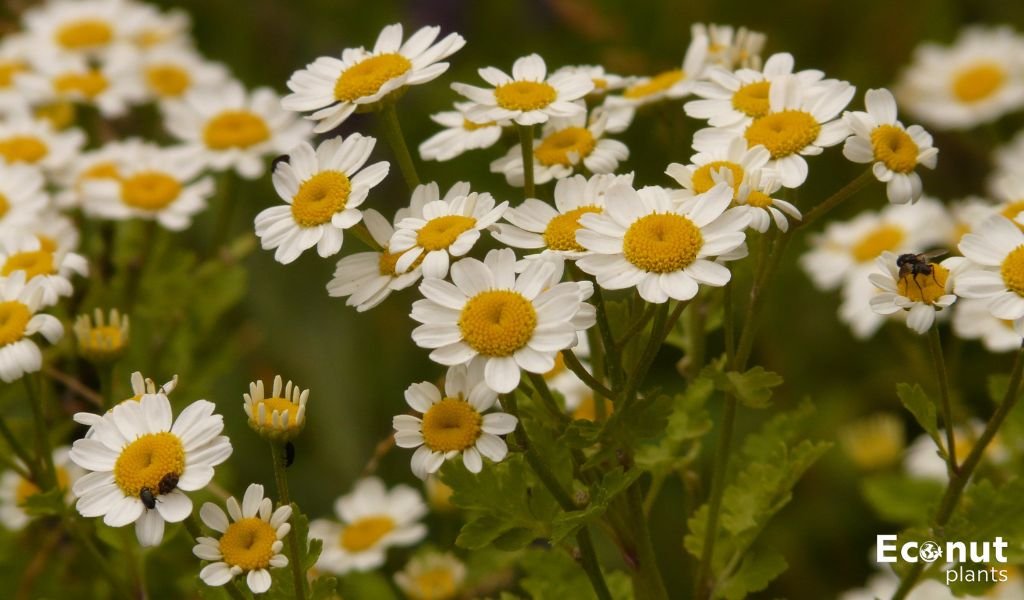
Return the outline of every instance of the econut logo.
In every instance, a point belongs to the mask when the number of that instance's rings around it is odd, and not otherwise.
[[[944,558],[949,565],[945,570],[946,585],[959,581],[972,582],[991,581],[995,582],[1006,581],[1008,577],[1006,570],[990,567],[979,569],[972,568],[972,564],[990,565],[994,562],[1004,564],[1008,562],[1005,552],[1009,544],[1001,537],[997,537],[992,541],[949,541],[943,546],[933,541],[910,541],[897,545],[897,535],[877,535],[876,559],[877,563],[894,563],[900,560],[909,563],[933,563]]]

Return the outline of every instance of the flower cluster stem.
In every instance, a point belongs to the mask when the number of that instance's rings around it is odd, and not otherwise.
[[[288,534],[288,542],[290,558],[289,562],[291,567],[295,590],[295,599],[304,600],[306,596],[306,579],[300,562],[299,549],[299,542],[295,528],[293,526]],[[274,474],[280,505],[291,505],[290,495],[284,463],[284,449],[282,443],[270,442]]]
[[[535,198],[534,158],[533,157],[534,125],[517,125],[519,135],[524,175],[524,198]]]
[[[384,135],[394,154],[405,182],[411,191],[420,185],[420,179],[412,156],[408,148],[401,126],[395,102],[388,102],[381,108],[380,112]]]
[[[956,454],[956,444],[947,370],[945,364],[940,333],[936,322],[929,330],[929,345],[940,390],[940,404],[939,408],[942,413],[946,432],[947,452],[947,465],[950,475],[957,473],[959,469]]]
[[[38,462],[41,466],[40,476],[41,480],[37,482],[42,489],[49,489],[56,485],[56,476],[42,402],[42,396],[36,389],[34,378],[30,375],[24,375],[23,380],[27,394],[29,403],[32,409],[35,431],[35,439]]]

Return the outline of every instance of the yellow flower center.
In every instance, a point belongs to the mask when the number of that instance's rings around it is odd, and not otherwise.
[[[363,97],[375,95],[385,83],[404,74],[412,68],[412,64],[405,56],[395,53],[388,53],[369,57],[350,67],[339,75],[334,88],[334,96],[337,101],[351,102]]]
[[[158,95],[164,97],[176,97],[182,95],[188,88],[191,82],[191,78],[187,70],[172,64],[156,64],[148,67],[145,72],[146,81],[151,89]]]
[[[889,169],[898,173],[907,173],[913,171],[917,164],[918,146],[909,135],[900,127],[892,125],[880,125],[871,132],[871,141],[873,148],[875,160],[882,162]]]
[[[447,397],[429,407],[423,417],[422,430],[425,445],[433,451],[442,452],[463,451],[473,446],[481,434],[482,417],[472,405],[460,398]]]
[[[341,533],[339,542],[344,549],[350,552],[357,553],[371,548],[375,545],[385,536],[396,528],[396,523],[391,517],[384,515],[375,515],[361,518],[346,526]]]
[[[299,405],[281,397],[270,397],[258,402],[254,408],[253,413],[254,417],[253,422],[262,427],[274,428],[274,423],[272,417],[274,410],[283,416],[286,412],[288,416],[288,421],[287,430],[296,429],[299,425],[297,421]],[[259,407],[261,406],[265,407],[265,416],[262,421],[258,421]]]
[[[751,206],[759,208],[767,208],[772,205],[773,201],[771,197],[767,194],[758,190],[752,190],[748,195],[746,203]]]
[[[894,463],[901,457],[904,447],[903,423],[891,416],[879,415],[853,424],[842,431],[840,435],[844,450],[856,465],[865,469],[876,469],[885,467]]]
[[[413,600],[448,600],[454,597],[457,591],[457,587],[454,576],[450,569],[440,567],[421,572],[411,580],[412,588],[406,591]]]
[[[23,338],[28,323],[32,315],[27,306],[20,302],[16,301],[5,301],[0,303],[0,346],[5,346]]]
[[[948,269],[936,263],[930,263],[933,272],[929,275],[921,273],[916,275],[909,273],[900,277],[897,284],[899,294],[911,300],[928,304],[932,304],[940,297],[946,294],[945,288],[949,275]]]
[[[175,434],[168,432],[143,434],[123,448],[114,466],[114,481],[127,497],[138,497],[143,488],[147,488],[156,496],[161,480],[168,475],[180,476],[185,470],[185,452],[181,441]]]
[[[692,186],[695,193],[703,193],[708,191],[714,187],[715,182],[712,175],[724,168],[732,172],[732,186],[735,191],[743,181],[744,173],[743,169],[739,164],[729,161],[714,161],[703,165],[694,171],[692,178]]]
[[[54,257],[52,252],[40,249],[35,251],[26,251],[14,253],[8,257],[0,271],[5,277],[17,271],[25,271],[26,281],[38,276],[54,274],[57,272],[54,263]]]
[[[494,92],[497,104],[501,107],[510,110],[528,111],[542,109],[556,100],[558,92],[550,85],[544,82],[514,81],[497,86]]]
[[[55,37],[58,44],[68,50],[84,50],[102,46],[111,42],[113,38],[113,30],[107,22],[97,19],[81,19],[64,25],[57,30]]]
[[[0,60],[0,88],[10,88],[13,84],[15,75],[25,71],[26,67],[24,63],[20,61],[4,60]]]
[[[458,323],[463,338],[468,345],[482,355],[497,357],[509,356],[526,345],[531,338],[537,323],[537,315],[532,303],[516,291],[493,290],[479,293],[468,301],[461,311]]]
[[[603,209],[597,206],[586,205],[558,215],[550,220],[545,229],[543,236],[544,241],[548,248],[553,250],[582,252],[586,249],[576,241],[576,233],[581,226],[579,219],[584,214],[591,213],[600,214]]]
[[[570,127],[551,134],[543,139],[538,147],[534,149],[534,154],[538,162],[545,166],[559,165],[570,166],[589,155],[594,149],[597,141],[588,129],[581,127]]]
[[[0,155],[8,162],[16,162],[35,163],[39,161],[48,154],[48,147],[44,142],[33,136],[15,136],[0,140]]]
[[[1016,248],[1007,255],[1001,266],[1001,274],[1005,284],[1008,289],[1013,291],[1019,295],[1024,296],[1024,244]]]
[[[669,213],[658,213],[644,216],[634,222],[625,233],[623,244],[624,256],[631,263],[642,270],[653,273],[668,273],[682,270],[694,262],[703,244],[703,239],[700,229],[685,216]]]
[[[351,190],[351,182],[345,173],[333,170],[320,172],[301,184],[292,202],[291,209],[293,218],[300,227],[313,227],[330,222],[334,214],[344,210]]]
[[[484,128],[494,126],[496,123],[492,121],[481,123],[477,123],[464,118],[462,126],[466,131],[473,131]]]
[[[578,420],[597,421],[596,404],[595,398],[592,394],[583,398],[579,406],[572,412],[572,418]],[[606,417],[612,413],[614,407],[612,402],[608,398],[603,398],[604,410],[604,414]]]
[[[816,140],[821,129],[820,124],[809,113],[798,110],[785,110],[780,112],[770,113],[753,121],[746,130],[744,135],[748,143],[748,147],[752,148],[758,145],[762,145],[769,150],[773,159],[781,158],[798,152]]]
[[[637,99],[653,95],[668,89],[683,79],[685,75],[684,71],[680,69],[676,69],[663,72],[654,76],[648,80],[629,87],[622,93],[624,97],[632,99]]]
[[[108,88],[108,81],[101,71],[93,69],[83,72],[71,72],[60,75],[55,78],[53,84],[56,91],[60,94],[67,94],[76,93],[89,99],[94,98]]]
[[[0,193],[0,219],[4,216],[9,212],[10,208],[10,204],[6,196]]]
[[[982,62],[971,67],[965,68],[957,73],[952,82],[952,90],[955,97],[964,103],[973,103],[986,99],[998,91],[1003,85],[1006,79],[1006,72],[1001,66],[993,62]]]
[[[850,249],[851,254],[856,262],[863,263],[873,260],[886,251],[892,251],[898,248],[905,238],[905,230],[895,225],[885,224],[880,226],[863,237],[855,244]]]
[[[227,110],[212,118],[206,125],[204,131],[204,141],[207,147],[217,150],[224,150],[232,148],[247,148],[260,143],[270,138],[270,131],[264,119],[248,110]]]
[[[96,326],[89,329],[87,335],[79,338],[79,345],[81,349],[88,352],[101,353],[109,352],[118,350],[123,347],[124,341],[121,328],[112,325]]]
[[[236,566],[246,571],[265,569],[270,565],[270,561],[274,554],[273,545],[277,540],[275,529],[267,522],[255,517],[248,517],[230,524],[219,541],[219,549],[223,557],[224,562],[232,566]]]
[[[65,129],[73,123],[76,116],[75,107],[72,102],[64,100],[60,100],[36,106],[33,110],[34,115],[39,119],[47,120],[54,129],[61,130]]]
[[[446,215],[429,220],[417,233],[417,245],[428,251],[444,250],[451,246],[461,234],[473,228],[476,224],[476,218],[459,215]]]
[[[767,115],[770,109],[769,100],[770,82],[766,81],[762,81],[747,84],[738,89],[733,95],[732,100],[732,105],[734,109],[756,119]]]
[[[41,491],[39,487],[31,481],[27,479],[21,478],[15,491],[15,504],[19,506],[23,506],[27,500]],[[66,469],[60,466],[55,467],[58,488],[64,490],[68,489],[70,481],[69,475]]]
[[[156,211],[163,209],[175,200],[181,194],[181,185],[178,180],[164,173],[155,171],[144,171],[127,178],[121,182],[122,200],[126,205],[145,210]]]
[[[389,253],[386,249],[379,255],[379,271],[381,275],[391,277],[398,275],[397,270],[397,262],[404,253]],[[426,254],[421,254],[405,272],[411,272],[421,265]]]

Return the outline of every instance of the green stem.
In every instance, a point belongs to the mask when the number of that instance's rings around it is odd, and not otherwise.
[[[386,102],[380,111],[384,134],[395,156],[404,179],[411,192],[420,184],[420,179],[416,169],[414,161],[406,143],[402,130],[395,102]]]
[[[708,515],[701,557],[695,581],[696,587],[695,598],[709,598],[712,590],[712,576],[711,569],[721,507],[724,494],[725,480],[735,423],[738,402],[734,395],[726,394],[724,403],[721,430],[715,447]]]
[[[128,600],[134,600],[134,596],[123,581],[118,576],[116,572],[89,536],[84,534],[79,528],[77,522],[65,515],[62,519],[66,530],[77,541],[79,546],[85,549],[114,590],[117,595]]]
[[[371,249],[375,251],[380,252],[385,249],[375,240],[364,222],[361,222],[350,228],[349,232]]]
[[[288,534],[288,543],[291,556],[289,561],[293,576],[295,591],[296,600],[304,600],[306,596],[306,579],[302,571],[299,554],[299,542],[294,526]],[[272,441],[271,446],[274,476],[280,503],[289,506],[291,502],[284,462],[283,445]]]
[[[566,367],[585,383],[589,387],[603,397],[611,399],[614,393],[604,385],[585,369],[579,359],[571,350],[564,350],[562,353]]]
[[[874,179],[872,169],[868,168],[856,178],[837,191],[806,213],[800,223],[790,228],[789,232],[808,227],[864,187]]]
[[[595,282],[593,288],[594,292],[593,296],[596,310],[596,318],[599,332],[601,337],[604,356],[604,368],[612,384],[613,390],[621,384],[622,369],[620,360],[615,351],[615,344],[607,313],[606,305],[600,288]]]
[[[555,420],[564,425],[568,423],[570,418],[558,404],[546,382],[543,375],[530,372],[526,372],[533,388]]]
[[[937,322],[929,329],[929,345],[939,385],[941,402],[939,408],[942,413],[945,426],[947,440],[947,466],[951,476],[958,471],[958,464],[956,456],[956,446],[951,404],[948,376],[944,360],[941,338]]]
[[[967,484],[983,457],[986,450],[998,432],[1003,423],[1019,399],[1024,368],[1024,344],[1015,359],[1008,386],[1003,400],[991,417],[981,435],[959,468],[958,472],[952,473],[933,522],[933,529],[941,529],[949,522]],[[893,595],[891,600],[903,600],[915,586],[925,566],[925,562],[917,562],[902,578],[899,587]]]
[[[643,505],[644,501],[640,483],[636,481],[627,492],[629,511],[633,523],[632,528],[635,533],[637,567],[633,574],[635,598],[642,600],[668,600],[669,597],[657,564],[657,557],[651,538]]]
[[[152,251],[156,240],[158,224],[155,220],[145,221],[143,237],[139,253],[128,267],[129,271],[125,292],[125,302],[126,312],[130,312],[137,299],[145,272],[152,256]]]
[[[557,478],[532,446],[520,419],[514,435],[532,469],[560,506],[567,513],[577,511],[578,508],[569,495],[562,487]],[[586,573],[599,600],[612,600],[612,596],[601,572],[588,528],[584,526],[577,533],[576,538],[580,553],[580,564]],[[515,392],[504,396],[503,404],[511,414],[519,418]]]
[[[220,173],[217,179],[217,188],[216,203],[218,207],[215,223],[207,253],[207,258],[212,258],[228,239],[230,234],[231,222],[236,203],[236,195],[231,193],[234,181],[234,172],[231,168]]]
[[[42,464],[41,481],[37,482],[42,489],[49,489],[56,485],[56,477],[49,437],[42,406],[42,396],[38,393],[33,384],[34,376],[26,374],[23,378],[24,383],[32,411],[35,428],[35,439],[38,464]]]
[[[23,463],[30,473],[30,479],[37,483],[40,481],[39,465],[24,448],[11,431],[4,418],[0,415],[0,434],[17,458]]]
[[[524,175],[524,198],[535,198],[534,169],[533,144],[534,138],[534,125],[518,125],[517,128],[519,136]]]
[[[688,373],[691,380],[697,377],[704,365],[706,326],[704,308],[698,294],[694,299],[687,315],[687,325],[688,359],[686,363]]]
[[[661,333],[665,328],[665,324],[668,319],[668,301],[658,305],[655,314],[651,334],[641,356],[628,375],[623,389],[622,402],[622,409],[619,414],[624,413],[629,405],[633,400],[639,387],[644,379],[664,339]]]
[[[655,315],[658,305],[654,304],[648,304],[642,314],[631,323],[621,337],[615,341],[615,347],[620,350],[631,339],[637,334],[641,332]]]
[[[730,279],[723,288],[723,328],[724,332],[727,361],[731,363],[734,359],[736,351],[735,330],[735,319],[733,303],[733,280],[731,275]]]
[[[140,574],[139,563],[139,557],[136,555],[134,534],[131,527],[122,527],[120,532],[124,546],[126,558],[126,570],[128,578],[134,591],[133,595],[142,598],[149,598]]]
[[[113,380],[114,362],[108,362],[103,364],[97,365],[97,371],[100,387],[100,395],[102,399],[102,407],[109,410],[113,405]]]

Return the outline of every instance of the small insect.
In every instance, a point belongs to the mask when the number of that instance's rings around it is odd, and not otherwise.
[[[178,483],[179,477],[176,473],[167,473],[160,481],[158,485],[158,490],[159,494],[169,494],[175,489]]]
[[[291,466],[294,462],[295,458],[295,448],[292,442],[287,442],[285,446],[285,451],[283,459],[284,461],[284,466],[287,468]]]
[[[899,269],[899,275],[901,278],[909,274],[915,275],[934,275],[934,270],[931,265],[931,260],[946,254],[947,250],[934,250],[929,252],[917,254],[909,253],[899,255],[895,263]]]
[[[156,505],[156,499],[151,489],[147,487],[143,487],[140,492],[139,496],[142,502],[147,509],[155,509]]]

